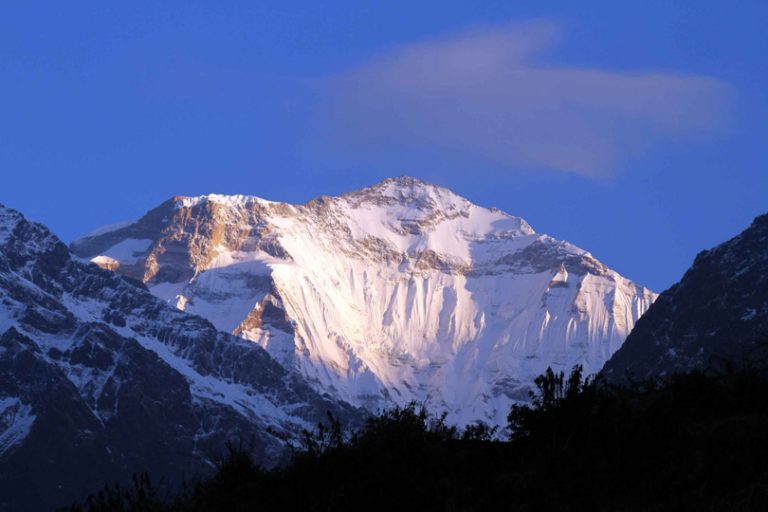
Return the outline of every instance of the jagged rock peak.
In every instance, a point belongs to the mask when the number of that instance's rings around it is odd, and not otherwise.
[[[441,195],[469,202],[466,199],[456,194],[451,190],[441,186],[436,185],[420,179],[408,176],[397,176],[399,177],[388,178],[372,185],[359,190],[343,194],[342,197],[349,197],[359,195],[364,195],[375,194],[400,198],[415,198],[436,195]]]
[[[4,243],[17,223],[20,216],[16,211],[8,208],[0,203],[0,244]]]
[[[0,204],[0,252],[15,252],[30,257],[51,251],[54,247],[59,252],[66,251],[66,246],[52,233],[46,227],[28,220],[18,211]]]
[[[8,239],[19,222],[23,221],[24,217],[19,212],[0,203],[0,243],[2,243]]]
[[[471,208],[480,208],[467,199],[444,187],[436,185],[420,179],[408,176],[399,176],[385,179],[373,185],[354,191],[343,194],[339,198],[348,200],[355,204],[371,202],[380,205],[388,202],[421,210],[467,210]],[[497,211],[495,208],[490,211]]]

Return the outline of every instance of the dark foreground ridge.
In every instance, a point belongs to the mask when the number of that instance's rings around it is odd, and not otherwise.
[[[332,421],[307,438],[287,467],[266,471],[255,465],[245,449],[230,446],[230,452],[212,478],[190,486],[185,494],[172,499],[159,499],[147,477],[138,478],[133,489],[108,488],[70,511],[152,511],[273,510],[518,510],[623,510],[768,510],[768,380],[763,372],[748,370],[713,376],[701,371],[674,375],[661,384],[650,382],[625,389],[583,381],[579,367],[568,378],[549,372],[538,379],[539,393],[531,406],[514,407],[509,416],[508,441],[479,424],[460,432],[415,406],[391,410],[373,418],[350,439],[344,440],[339,422]]]
[[[768,331],[768,213],[756,218],[750,226],[740,234],[710,250],[701,252],[680,281],[662,294],[640,319],[622,346],[605,365],[601,373],[609,380],[620,381],[628,377],[642,379],[703,368],[727,361],[748,365],[768,358],[768,350],[760,342]]]

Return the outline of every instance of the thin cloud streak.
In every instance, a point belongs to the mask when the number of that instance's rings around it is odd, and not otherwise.
[[[459,156],[491,160],[507,168],[538,168],[572,172],[591,177],[610,175],[629,156],[661,144],[683,142],[716,134],[728,124],[732,88],[712,77],[643,72],[624,72],[546,65],[540,57],[559,41],[559,29],[551,22],[472,29],[452,37],[402,46],[369,62],[330,78],[324,85],[325,102],[319,116],[321,128],[337,146],[367,157],[426,148]]]

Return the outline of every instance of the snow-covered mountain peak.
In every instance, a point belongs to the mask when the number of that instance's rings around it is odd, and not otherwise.
[[[503,423],[510,401],[525,399],[533,378],[549,366],[564,370],[579,362],[595,373],[619,346],[635,322],[655,298],[654,293],[627,280],[578,247],[534,231],[526,221],[495,209],[480,207],[449,190],[413,178],[400,177],[336,197],[323,196],[303,204],[275,203],[245,196],[205,196],[166,202],[130,226],[73,243],[72,250],[104,267],[144,281],[152,292],[180,308],[207,317],[219,328],[260,344],[287,367],[297,368],[321,389],[371,409],[414,400],[427,400],[436,410],[447,410],[456,421],[484,420]]]
[[[373,185],[362,189],[341,195],[344,198],[375,202],[379,200],[385,202],[394,200],[399,204],[405,206],[412,206],[418,209],[459,209],[471,206],[470,202],[466,199],[445,188],[408,176],[401,176],[393,178],[389,178]]]
[[[191,197],[187,196],[177,196],[172,199],[177,208],[191,208],[206,203],[212,203],[233,208],[241,207],[255,204],[262,205],[276,204],[275,203],[255,196],[240,195],[208,194],[204,195]]]
[[[433,219],[437,216],[448,219],[460,216],[467,218],[473,214],[473,210],[481,210],[485,216],[496,220],[513,219],[519,223],[518,229],[527,234],[533,234],[533,230],[524,220],[513,217],[494,208],[482,208],[450,190],[409,176],[386,179],[369,187],[344,194],[339,198],[354,208],[378,207],[384,210],[387,214],[396,218],[415,220],[424,220]]]
[[[321,198],[319,205],[324,219],[333,218],[337,226],[341,226],[352,240],[374,243],[388,250],[393,257],[397,254],[414,257],[425,253],[453,260],[467,267],[472,264],[474,246],[482,241],[512,239],[534,235],[534,230],[523,220],[495,209],[480,207],[447,189],[413,178],[404,176],[385,180],[374,185],[333,198]]]
[[[59,254],[68,252],[66,246],[44,226],[27,221],[22,214],[15,210],[0,204],[0,253],[10,254],[17,259],[22,257],[31,258],[41,255]]]

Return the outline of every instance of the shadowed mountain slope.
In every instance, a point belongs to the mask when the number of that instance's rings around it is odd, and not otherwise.
[[[208,473],[226,441],[242,439],[251,445],[256,459],[268,466],[285,459],[287,439],[294,438],[330,411],[354,422],[360,418],[358,410],[316,393],[301,377],[278,364],[259,346],[216,330],[208,320],[179,311],[150,294],[141,283],[129,280],[72,256],[65,245],[42,226],[28,221],[16,211],[0,206],[0,510],[45,510],[81,497],[97,483],[130,477],[131,473],[147,470],[171,487],[182,478]]]
[[[606,364],[602,373],[611,380],[621,380],[627,378],[643,379],[710,367],[722,369],[724,365],[749,365],[765,367],[768,362],[768,239],[768,213],[756,218],[750,227],[734,238],[710,250],[701,252],[680,281],[662,294],[640,320],[623,345]]]

